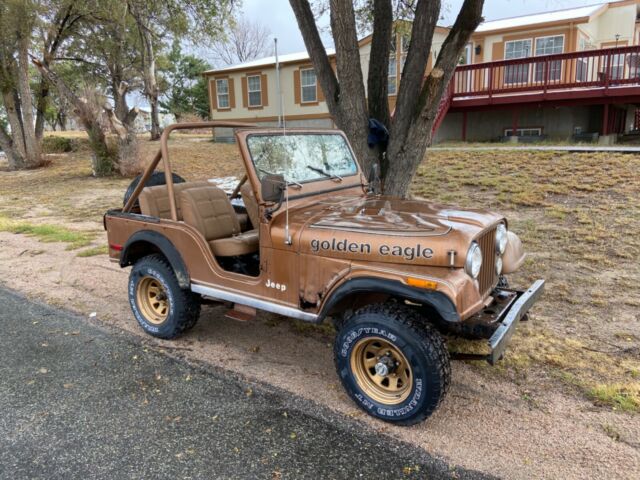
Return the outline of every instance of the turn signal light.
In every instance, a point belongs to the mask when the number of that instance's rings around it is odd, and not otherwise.
[[[426,280],[418,278],[408,277],[407,282],[408,285],[420,288],[427,289],[435,290],[437,287],[437,283],[433,281]]]

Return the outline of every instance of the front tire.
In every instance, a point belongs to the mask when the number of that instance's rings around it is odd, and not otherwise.
[[[160,255],[149,255],[137,261],[133,267],[129,278],[128,291],[129,301],[136,320],[146,333],[162,339],[171,339],[192,328],[197,322],[200,312],[200,305],[199,296],[189,291],[181,288],[173,270],[164,257]]]
[[[378,304],[362,308],[346,319],[337,335],[334,347],[334,359],[338,375],[347,393],[365,412],[379,419],[401,425],[410,425],[423,421],[435,411],[445,396],[449,387],[451,374],[449,355],[442,337],[413,310],[403,305],[395,304]]]

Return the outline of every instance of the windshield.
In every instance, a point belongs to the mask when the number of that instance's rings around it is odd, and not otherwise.
[[[356,174],[358,170],[352,154],[344,138],[338,134],[315,134],[297,133],[284,135],[279,134],[258,134],[250,135],[247,140],[247,145],[259,179],[268,174],[282,174],[286,181],[302,183],[330,178],[340,182],[344,177]]]

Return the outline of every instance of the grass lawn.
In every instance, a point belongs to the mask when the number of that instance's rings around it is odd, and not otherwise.
[[[633,155],[602,153],[518,152],[504,151],[460,152],[450,150],[430,152],[414,180],[411,193],[429,200],[472,208],[484,208],[502,212],[509,219],[509,227],[520,236],[529,255],[524,267],[509,280],[516,286],[524,286],[541,277],[548,281],[543,299],[535,306],[534,321],[522,324],[510,347],[506,359],[495,369],[479,364],[478,369],[488,375],[502,375],[523,383],[544,377],[562,388],[591,399],[594,404],[622,411],[640,411],[640,191],[640,157]],[[131,179],[115,177],[100,179],[91,177],[89,152],[80,139],[80,149],[70,153],[49,155],[50,165],[43,169],[20,172],[4,172],[0,163],[0,230],[31,234],[44,241],[66,241],[70,248],[85,247],[78,256],[102,255],[106,251],[102,243],[102,215],[108,208],[121,205],[124,192]],[[243,172],[236,146],[212,143],[203,135],[176,135],[170,147],[175,172],[190,180],[237,175]],[[149,161],[160,144],[142,139],[140,149],[141,166]]]

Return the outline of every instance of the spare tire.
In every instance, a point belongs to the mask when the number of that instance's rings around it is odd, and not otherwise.
[[[159,171],[153,173],[145,183],[145,187],[161,185],[165,185],[166,183],[165,173],[163,171]],[[134,178],[134,179],[130,184],[127,189],[124,196],[123,205],[125,205],[133,193],[136,187],[141,180],[142,174]],[[172,177],[173,183],[184,183],[185,179],[178,175],[172,172]],[[139,207],[139,203],[137,199],[133,206],[134,207]]]

